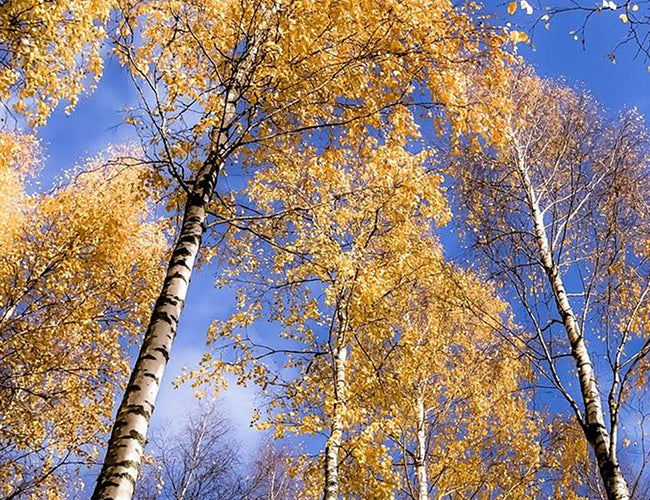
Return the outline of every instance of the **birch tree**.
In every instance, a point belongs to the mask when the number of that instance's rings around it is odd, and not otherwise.
[[[237,438],[237,430],[230,418],[221,414],[213,401],[200,403],[183,423],[167,422],[165,427],[152,434],[152,442],[143,464],[142,475],[133,497],[139,500],[171,499],[176,500],[198,500],[206,498],[217,500],[279,500],[297,497],[297,481],[289,475],[287,451],[273,447],[270,443],[264,443],[249,457],[244,457],[240,451],[244,444]]]
[[[137,126],[150,152],[154,181],[171,192],[169,208],[184,213],[167,274],[129,384],[119,408],[94,498],[127,498],[131,495],[159,385],[166,365],[191,276],[214,201],[215,188],[220,172],[235,168],[240,161],[255,169],[273,149],[298,149],[306,136],[318,144],[317,130],[350,131],[363,135],[372,132],[379,116],[397,103],[415,104],[422,92],[431,94],[432,101],[418,103],[430,107],[442,103],[456,131],[475,130],[488,135],[494,131],[485,106],[475,106],[467,90],[470,79],[496,85],[502,80],[505,36],[484,25],[480,29],[472,22],[471,9],[460,9],[445,1],[425,7],[418,2],[364,2],[288,3],[257,0],[241,2],[141,2],[125,13],[119,54],[129,66],[142,95],[142,109],[135,109],[130,120]]]
[[[386,144],[375,146],[372,138],[340,138],[321,155],[315,155],[314,146],[305,149],[300,157],[279,150],[269,157],[270,168],[258,172],[248,188],[244,212],[245,222],[236,223],[229,219],[229,227],[237,223],[243,232],[230,231],[232,253],[228,254],[231,279],[242,281],[238,309],[228,321],[214,323],[210,336],[222,356],[206,355],[198,372],[187,374],[199,383],[222,384],[224,370],[233,372],[242,384],[252,380],[269,392],[268,413],[261,427],[272,426],[277,437],[288,433],[326,436],[318,464],[318,479],[304,481],[304,495],[334,499],[350,492],[342,444],[357,423],[360,411],[347,387],[351,360],[362,354],[353,347],[360,332],[366,325],[382,321],[381,299],[417,271],[419,265],[433,265],[424,258],[432,252],[426,237],[431,222],[447,220],[446,205],[439,186],[441,177],[426,172],[427,151],[414,155],[406,151],[398,131],[385,137]],[[267,336],[261,339],[249,337],[239,330],[264,318],[281,324],[280,343]],[[374,496],[383,497],[391,491],[391,460],[378,453],[377,457],[387,475],[385,484],[377,481],[368,486]],[[392,129],[404,126],[405,115],[395,110]],[[265,217],[245,215],[272,211],[276,215]],[[224,341],[226,350],[233,349],[234,358],[221,351]],[[383,335],[390,335],[387,330],[376,329]],[[276,366],[272,354],[278,357]]]
[[[160,278],[159,268],[167,245],[160,224],[152,220],[148,196],[142,185],[141,169],[118,160],[116,154],[90,161],[49,194],[26,194],[25,182],[36,174],[40,160],[39,144],[34,138],[3,133],[0,137],[0,311],[0,494],[4,498],[51,498],[62,498],[60,489],[68,476],[75,480],[70,466],[91,464],[96,458],[99,432],[106,429],[110,419],[112,400],[117,388],[124,383],[128,368],[123,346],[132,340],[154,298],[154,287]]]
[[[489,285],[471,273],[446,265],[429,274],[425,266],[406,286],[393,291],[382,315],[384,334],[360,332],[356,343],[364,348],[353,354],[355,362],[350,368],[349,390],[355,397],[359,435],[352,434],[343,446],[354,459],[345,462],[345,476],[352,487],[352,498],[373,498],[373,491],[363,488],[374,481],[385,481],[387,476],[372,460],[377,448],[384,447],[393,470],[393,490],[382,498],[537,498],[582,498],[583,477],[577,475],[585,463],[586,449],[571,442],[574,429],[559,420],[548,421],[544,412],[531,406],[534,380],[528,361],[520,355],[520,346],[503,335],[503,323],[510,322],[506,304],[497,298]],[[551,434],[558,446],[547,449]],[[474,303],[481,304],[482,310],[476,310]]]
[[[624,113],[618,122],[606,124],[591,97],[539,78],[524,69],[513,78],[513,112],[507,129],[508,147],[493,152],[467,153],[458,164],[462,191],[475,241],[491,270],[508,285],[508,297],[519,305],[520,320],[533,335],[525,340],[537,368],[567,402],[594,454],[608,499],[630,498],[629,483],[619,468],[621,410],[645,384],[640,367],[649,352],[645,326],[649,278],[645,248],[647,240],[647,194],[646,132],[636,112]]]
[[[207,498],[218,500],[229,500],[243,497],[242,470],[244,463],[237,450],[238,444],[234,436],[233,427],[229,419],[218,413],[214,400],[201,406],[190,414],[184,422],[176,424],[176,431],[172,421],[166,427],[153,435],[149,459],[143,469],[143,478],[136,489],[135,498],[142,500],[164,499],[185,500],[196,500]]]
[[[281,500],[285,498],[297,498],[300,491],[300,478],[295,478],[289,465],[292,457],[287,448],[277,447],[271,442],[266,442],[259,450],[252,465],[253,473],[246,476],[244,480],[246,484],[245,500]]]
[[[237,204],[240,208],[222,217],[229,240],[225,283],[238,284],[238,305],[230,319],[215,322],[208,333],[214,351],[205,355],[198,370],[185,374],[200,388],[225,385],[225,374],[234,373],[239,384],[255,383],[263,390],[265,404],[257,416],[259,428],[272,428],[275,437],[309,435],[322,440],[317,459],[304,455],[293,458],[293,470],[302,480],[301,498],[396,498],[409,494],[412,465],[417,469],[421,494],[431,491],[456,497],[507,494],[534,497],[550,492],[574,499],[582,482],[564,471],[574,471],[586,451],[584,447],[563,444],[547,455],[541,448],[546,433],[542,415],[528,410],[529,399],[522,393],[529,368],[517,349],[498,334],[505,305],[488,292],[485,284],[445,266],[439,245],[431,233],[431,223],[443,224],[450,217],[437,172],[431,168],[431,152],[407,153],[399,136],[390,134],[376,146],[373,139],[340,138],[319,157],[307,148],[301,158],[280,150],[270,157],[271,167],[258,172]],[[474,302],[485,308],[481,322]],[[394,124],[403,124],[404,115],[393,117]],[[436,331],[414,327],[424,322]],[[419,437],[419,452],[410,446]],[[276,168],[288,160],[290,167]],[[271,333],[280,328],[280,338]]]

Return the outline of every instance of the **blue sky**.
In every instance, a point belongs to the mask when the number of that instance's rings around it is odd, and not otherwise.
[[[536,67],[539,73],[544,76],[565,78],[567,82],[573,85],[584,85],[609,112],[615,114],[623,107],[635,106],[646,115],[650,109],[650,96],[647,91],[650,78],[647,61],[640,57],[635,59],[632,46],[623,46],[616,51],[616,64],[611,63],[606,55],[612,52],[625,33],[625,26],[618,17],[619,13],[607,10],[593,17],[586,31],[586,42],[584,50],[580,42],[575,40],[571,32],[581,27],[583,16],[568,14],[551,21],[549,31],[541,23],[532,34],[532,42],[531,46],[519,45],[521,54]],[[528,16],[519,9],[513,17],[506,13],[506,2],[490,0],[484,3],[486,11],[494,12],[503,22],[512,22],[514,26],[527,31],[535,17],[539,16],[541,11],[536,9],[532,16]],[[597,0],[582,2],[597,5]],[[569,2],[545,2],[543,3],[568,4]]]
[[[609,114],[614,115],[623,107],[636,105],[642,113],[649,114],[650,106],[648,61],[633,58],[633,52],[628,48],[619,49],[616,64],[612,64],[605,55],[614,47],[621,34],[622,23],[615,12],[603,12],[587,32],[587,49],[583,50],[581,44],[573,39],[569,32],[579,25],[579,20],[569,17],[555,21],[548,32],[541,25],[534,35],[532,47],[520,45],[520,53],[533,63],[541,75],[566,78],[570,84],[582,84],[602,103]],[[108,145],[129,141],[131,132],[128,126],[120,125],[122,118],[120,110],[136,101],[136,95],[124,70],[114,61],[108,61],[103,79],[94,93],[82,99],[74,112],[68,117],[60,110],[56,111],[47,125],[38,131],[47,157],[41,180],[45,188],[65,169],[101,151]],[[214,269],[204,269],[193,279],[176,341],[152,423],[156,427],[178,419],[194,404],[190,388],[172,389],[171,383],[183,367],[195,365],[204,349],[205,330],[213,317],[227,314],[234,304],[229,292],[215,290],[212,285]],[[224,396],[239,437],[246,449],[252,452],[261,437],[248,427],[255,398],[253,389],[238,389],[230,391]],[[505,21],[527,22],[531,19],[519,13],[514,17],[507,16],[505,2],[487,1],[485,10],[495,12]]]

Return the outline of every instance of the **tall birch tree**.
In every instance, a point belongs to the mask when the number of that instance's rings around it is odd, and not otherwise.
[[[152,434],[151,445],[142,473],[142,479],[138,484],[134,497],[139,500],[171,499],[176,500],[199,500],[206,498],[217,500],[229,500],[243,497],[245,489],[242,470],[244,463],[237,450],[239,444],[235,438],[233,426],[228,418],[218,413],[214,400],[197,407],[183,422],[168,422],[165,427]]]
[[[426,171],[427,151],[417,155],[407,152],[399,132],[392,133],[378,146],[373,138],[340,138],[318,156],[313,146],[305,149],[300,156],[279,151],[269,157],[270,167],[257,173],[247,190],[240,224],[230,220],[228,225],[238,224],[240,232],[229,231],[233,251],[229,256],[230,279],[241,280],[238,309],[228,321],[215,323],[210,334],[221,356],[206,355],[198,371],[188,374],[200,383],[223,383],[223,371],[236,373],[239,383],[254,381],[268,391],[269,407],[263,426],[273,426],[276,437],[289,433],[327,436],[320,453],[318,480],[305,481],[306,495],[335,499],[348,492],[349,485],[342,446],[358,420],[360,409],[355,406],[356,395],[349,391],[350,362],[357,363],[354,345],[366,325],[381,321],[386,309],[381,306],[382,299],[418,271],[420,265],[438,265],[440,259],[424,260],[433,251],[426,236],[430,223],[445,221],[448,215],[440,188],[441,176]],[[279,342],[269,335],[259,340],[241,333],[241,329],[264,318],[279,322],[282,329]],[[378,498],[390,493],[393,484],[388,480],[383,484],[377,480],[367,487]],[[404,126],[406,109],[396,108],[390,127]],[[390,458],[376,454],[387,475],[393,475]],[[376,333],[389,337],[389,330],[376,329]],[[254,213],[271,213],[257,218]],[[276,365],[271,354],[279,358]]]
[[[398,103],[415,104],[423,93],[432,99],[417,103],[429,107],[441,104],[456,131],[476,130],[487,135],[494,131],[484,105],[474,105],[469,88],[470,79],[497,86],[503,77],[505,35],[492,30],[486,22],[479,27],[472,21],[472,7],[463,10],[446,1],[424,6],[419,2],[290,2],[255,0],[214,2],[140,2],[124,14],[120,52],[143,96],[142,106],[130,118],[145,139],[154,169],[154,180],[172,192],[169,208],[184,213],[161,293],[155,307],[130,382],[119,408],[94,498],[130,498],[158,390],[174,339],[191,275],[214,202],[215,187],[219,176],[243,162],[255,169],[274,148],[297,149],[305,136],[318,144],[317,129],[339,133],[347,129],[362,135],[372,133],[380,115]]]
[[[531,333],[529,353],[540,372],[557,389],[572,410],[594,454],[609,499],[630,499],[629,483],[619,467],[621,408],[635,400],[635,392],[644,388],[640,368],[648,354],[648,339],[645,324],[650,278],[644,249],[647,241],[647,136],[640,117],[634,111],[623,115],[617,123],[606,123],[593,100],[587,95],[541,79],[524,68],[513,80],[513,110],[507,130],[508,146],[495,151],[469,152],[458,161],[458,172],[476,244],[492,271],[508,285],[509,298],[519,305],[520,320]]]
[[[226,278],[221,282],[238,284],[238,308],[228,320],[214,322],[208,337],[214,348],[186,378],[194,379],[196,387],[225,385],[225,374],[232,373],[239,384],[256,383],[266,396],[264,408],[257,417],[261,428],[271,427],[277,439],[289,435],[323,436],[317,460],[296,456],[293,467],[303,480],[303,498],[396,498],[409,490],[411,445],[417,416],[419,451],[413,452],[421,494],[431,488],[454,497],[502,494],[538,496],[554,487],[570,499],[581,482],[565,476],[562,469],[572,470],[585,448],[568,448],[564,462],[543,452],[539,416],[528,410],[529,399],[521,394],[529,367],[517,348],[498,335],[504,304],[485,291],[487,285],[446,267],[431,225],[446,223],[450,214],[430,151],[410,154],[399,131],[407,124],[411,135],[417,138],[417,128],[403,108],[398,108],[381,130],[393,132],[380,138],[339,137],[320,154],[307,146],[300,157],[295,152],[277,151],[268,157],[269,168],[257,172],[244,194],[222,218],[230,243],[226,259]],[[472,308],[475,301],[487,309],[481,322]],[[553,485],[542,488],[543,478]]]
[[[403,292],[409,299],[393,304],[394,324],[399,334],[392,343],[374,344],[366,340],[366,349],[373,361],[355,365],[355,378],[360,387],[355,391],[365,395],[363,406],[371,411],[368,420],[379,426],[376,440],[387,443],[402,476],[398,498],[498,498],[511,496],[515,498],[580,498],[583,480],[579,473],[585,462],[586,446],[575,446],[571,441],[575,430],[559,421],[549,422],[543,412],[532,405],[535,381],[529,362],[520,352],[522,346],[505,336],[503,326],[511,321],[506,304],[497,298],[490,286],[471,273],[447,265],[443,272],[430,276],[419,276],[412,289]],[[558,447],[548,447],[551,434]]]
[[[298,481],[290,476],[286,450],[274,448],[270,443],[263,443],[252,457],[243,457],[240,451],[244,443],[240,441],[235,424],[232,419],[218,413],[214,400],[200,404],[183,422],[168,421],[164,428],[152,433],[152,440],[134,496],[137,500],[201,500],[205,498],[216,500],[279,500],[296,497],[298,493],[297,486]]]

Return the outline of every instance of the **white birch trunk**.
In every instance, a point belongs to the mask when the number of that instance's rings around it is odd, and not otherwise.
[[[206,172],[196,184],[187,202],[180,234],[171,257],[160,295],[156,302],[141,349],[115,419],[104,462],[92,498],[94,500],[127,500],[132,498],[143,452],[150,420],[183,307],[195,261],[200,248],[206,214],[206,205],[211,198],[219,171],[220,163],[207,165]]]
[[[610,448],[610,441],[604,418],[601,400],[594,368],[571,306],[568,299],[562,277],[551,251],[538,199],[527,171],[524,165],[518,164],[533,221],[536,240],[541,262],[552,289],[558,311],[571,346],[571,353],[578,372],[579,384],[585,410],[583,430],[589,443],[594,451],[599,469],[609,500],[628,500],[630,496],[627,484],[623,476],[614,454]]]
[[[176,497],[176,500],[184,500],[196,470],[199,466],[199,457],[208,422],[209,419],[213,416],[212,411],[206,411],[203,417],[198,435],[192,449],[192,457],[187,474],[184,478],[179,492]]]
[[[335,383],[334,388],[334,401],[330,435],[327,441],[325,451],[325,483],[324,500],[339,500],[339,456],[343,435],[343,416],[345,408],[346,382],[346,367],[347,347],[345,343],[345,333],[347,329],[347,317],[345,312],[345,304],[339,314],[339,325],[333,354]]]
[[[266,35],[272,9],[262,14],[258,28],[259,38],[252,39],[250,50],[244,54],[225,94],[224,110],[220,128],[215,128],[211,137],[212,148],[199,174],[187,201],[180,234],[175,246],[160,295],[155,305],[140,352],[115,420],[102,469],[98,478],[92,500],[130,500],[133,495],[150,420],[182,309],[196,258],[200,249],[206,215],[206,208],[212,197],[223,161],[229,130],[236,118],[237,106],[252,67],[256,64],[261,41]]]
[[[268,500],[275,500],[275,469],[274,467],[271,473],[270,487],[269,491]]]
[[[417,431],[417,446],[415,463],[418,491],[418,500],[428,500],[428,481],[426,465],[426,414],[423,395],[420,393],[417,399],[418,422]]]

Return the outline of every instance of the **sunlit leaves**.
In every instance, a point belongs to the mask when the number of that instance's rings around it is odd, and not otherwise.
[[[0,46],[0,100],[28,118],[33,125],[42,125],[50,113],[62,101],[67,101],[69,111],[74,107],[85,84],[94,85],[102,74],[103,62],[101,52],[110,11],[117,3],[105,0],[7,0],[0,5],[0,31],[2,35]]]
[[[6,135],[1,136],[0,176],[13,181],[0,184],[12,190],[0,195],[2,254],[0,258],[0,355],[3,361],[0,371],[0,478],[2,494],[41,499],[45,491],[55,495],[67,462],[93,460],[98,440],[110,417],[114,390],[124,382],[128,366],[123,350],[123,342],[133,339],[141,330],[160,278],[160,264],[166,244],[159,224],[149,219],[149,204],[141,167],[117,160],[119,152],[89,162],[84,168],[71,173],[51,194],[27,196],[22,190],[24,171],[29,169],[29,158],[39,161],[37,146],[31,138]]]
[[[529,39],[528,40],[528,35],[524,32],[516,30],[512,30],[510,33],[510,37],[514,44],[523,43],[527,43]]]

